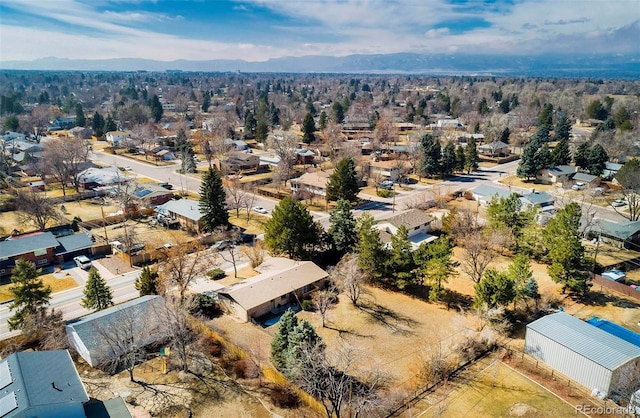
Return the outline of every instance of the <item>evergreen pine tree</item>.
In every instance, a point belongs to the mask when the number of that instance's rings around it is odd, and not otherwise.
[[[510,143],[509,142],[511,133],[509,128],[507,127],[506,126],[502,132],[501,131],[500,141],[506,144]]]
[[[465,154],[464,149],[460,144],[457,148],[456,146],[455,155],[455,166],[454,170],[457,172],[463,172],[465,167]]]
[[[162,104],[161,104],[157,95],[154,95],[150,102],[151,114],[154,119],[155,122],[159,122],[162,118],[163,112]]]
[[[314,141],[315,137],[314,133],[316,129],[314,118],[312,113],[308,112],[305,116],[303,120],[302,126],[303,138],[303,142],[308,144]]]
[[[606,167],[606,163],[609,159],[608,154],[600,144],[596,144],[589,150],[588,157],[589,173],[596,176],[600,176],[604,171]]]
[[[37,277],[41,274],[41,270],[37,270],[32,262],[20,258],[16,263],[15,267],[12,272],[11,281],[12,285],[9,289],[13,297],[13,301],[8,308],[15,313],[8,319],[9,330],[11,331],[25,328],[29,323],[29,319],[43,312],[49,304],[51,292],[51,288],[44,285],[43,281]]]
[[[286,253],[291,259],[304,259],[308,256],[309,248],[313,246],[317,243],[319,235],[319,230],[307,208],[302,203],[287,196],[279,202],[272,212],[272,216],[265,225],[264,240],[268,247],[274,252],[278,254]]]
[[[389,256],[386,260],[386,268],[387,276],[393,279],[393,284],[400,289],[403,289],[415,279],[414,269],[416,267],[413,259],[411,242],[409,241],[407,228],[402,224],[391,238],[391,243],[392,247]]]
[[[156,280],[158,277],[158,273],[152,270],[147,266],[145,266],[138,277],[135,282],[135,287],[139,292],[140,296],[153,295],[158,293],[157,288],[157,284]]]
[[[478,169],[479,165],[478,166],[479,160],[478,153],[475,138],[470,138],[465,149],[465,168],[468,174],[469,173]]]
[[[548,167],[552,165],[553,159],[552,154],[549,148],[548,144],[544,143],[538,150],[535,155],[536,169],[536,173],[542,169]]]
[[[589,146],[587,142],[584,142],[579,145],[574,155],[574,162],[576,166],[582,169],[588,169],[589,165]]]
[[[92,123],[92,128],[96,137],[99,138],[103,136],[104,135],[104,131],[105,123],[104,118],[96,111],[93,116]]]
[[[289,344],[289,335],[291,334],[298,324],[298,320],[294,312],[289,308],[281,317],[278,323],[278,330],[271,342],[271,360],[277,370],[285,370]]]
[[[356,224],[353,215],[351,205],[347,200],[339,199],[335,207],[330,213],[330,226],[328,232],[333,244],[335,250],[341,253],[351,252],[354,248],[357,241]]]
[[[381,276],[383,263],[386,257],[386,252],[380,239],[379,231],[373,227],[374,223],[374,219],[367,211],[356,221],[356,229],[358,238],[356,246],[356,252],[358,256],[358,264],[363,271],[373,278],[377,278]]]
[[[536,176],[538,169],[538,165],[536,160],[536,156],[538,151],[540,147],[540,142],[534,137],[524,148],[522,152],[520,160],[516,173],[518,177],[528,180],[532,177]]]
[[[335,201],[342,199],[352,202],[357,200],[357,195],[359,191],[355,168],[355,163],[351,157],[346,157],[339,161],[335,170],[331,175],[328,182],[326,196],[327,201]]]
[[[554,129],[554,137],[556,141],[565,140],[569,141],[572,127],[569,119],[566,115],[562,115],[558,120]]]
[[[441,146],[438,140],[430,133],[425,133],[421,139],[422,154],[423,158],[422,163],[422,171],[423,175],[431,177],[439,174],[442,172],[441,165],[442,154],[441,150]]]
[[[229,227],[229,216],[226,204],[226,196],[219,173],[210,167],[203,177],[200,189],[200,201],[199,203],[200,211],[203,215],[201,219],[203,232],[213,232],[218,226]]]
[[[76,112],[75,122],[75,126],[80,127],[84,127],[86,123],[86,120],[82,105],[79,103],[77,103],[75,108]]]
[[[319,120],[319,124],[318,128],[321,130],[324,130],[326,126],[328,118],[328,117],[325,111],[324,110],[320,113]]]
[[[566,165],[571,162],[571,156],[569,146],[569,140],[562,137],[558,142],[552,153],[552,164],[555,166]]]
[[[443,176],[451,175],[456,168],[456,149],[453,141],[449,140],[446,144],[442,152],[442,163],[441,167]]]
[[[113,297],[111,288],[107,284],[105,280],[101,276],[94,266],[89,271],[88,278],[83,292],[85,296],[81,302],[82,306],[87,309],[103,310],[113,305]]]

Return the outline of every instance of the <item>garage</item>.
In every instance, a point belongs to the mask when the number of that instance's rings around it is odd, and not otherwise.
[[[640,385],[640,347],[606,331],[563,312],[558,312],[539,319],[526,326],[525,352],[529,354],[600,396],[608,396],[612,394],[630,394],[629,391]]]

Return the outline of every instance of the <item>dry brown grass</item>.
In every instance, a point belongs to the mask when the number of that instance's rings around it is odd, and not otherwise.
[[[264,232],[264,228],[269,218],[265,216],[259,214],[255,212],[251,212],[249,221],[247,221],[246,211],[242,210],[240,212],[240,217],[236,217],[235,211],[230,211],[229,221],[234,225],[244,228],[246,233],[255,234],[261,234]]]
[[[61,278],[57,278],[54,274],[47,274],[40,276],[45,286],[50,286],[53,294],[54,293],[64,290],[70,289],[78,286],[78,283],[71,277],[67,275]],[[6,284],[0,286],[0,302],[5,302],[12,299],[13,296],[10,290],[12,284]]]

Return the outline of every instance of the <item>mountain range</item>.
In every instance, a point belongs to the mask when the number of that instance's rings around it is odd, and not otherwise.
[[[637,78],[640,73],[640,55],[548,55],[526,56],[464,55],[433,55],[410,53],[395,53],[397,54],[352,55],[342,57],[322,56],[284,57],[265,61],[225,60],[221,59],[196,61],[188,60],[163,61],[132,58],[127,58],[96,60],[70,59],[50,57],[29,61],[0,61],[0,69],[4,70],[111,71],[141,71],[228,72],[232,71],[249,72],[294,73],[341,73],[451,75],[481,75],[547,77]]]

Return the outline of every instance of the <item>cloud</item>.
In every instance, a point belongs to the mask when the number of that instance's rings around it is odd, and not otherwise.
[[[544,20],[544,25],[565,25],[581,23],[589,22],[591,20],[588,18],[584,17],[582,18],[567,20],[562,19],[555,21]]]

